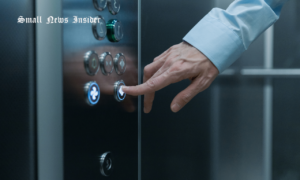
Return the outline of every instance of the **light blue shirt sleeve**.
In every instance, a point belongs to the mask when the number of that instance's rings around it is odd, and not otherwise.
[[[245,50],[247,50],[251,43],[270,26],[276,22],[279,18],[282,7],[287,0],[236,0],[225,10],[215,8],[210,11],[183,39],[206,55],[218,69],[220,73],[230,66],[234,61],[238,59]]]

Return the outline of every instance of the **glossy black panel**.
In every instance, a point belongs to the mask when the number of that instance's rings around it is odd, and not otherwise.
[[[210,92],[206,91],[198,95],[185,107],[180,112],[175,114],[171,112],[170,105],[173,98],[181,91],[189,85],[189,81],[184,81],[165,88],[157,92],[154,102],[151,114],[142,114],[142,180],[163,180],[170,179],[174,180],[191,179],[209,179],[209,159],[210,153],[209,137],[210,110],[209,112],[210,100]],[[211,1],[203,1],[187,0],[183,1],[173,0],[153,0],[151,1],[142,1],[142,67],[152,62],[155,57],[159,55],[173,45],[181,42],[186,33],[211,9]]]
[[[1,144],[0,151],[1,156],[0,159],[0,180],[20,179],[25,180],[32,180],[36,179],[36,172],[35,168],[36,164],[35,129],[35,94],[34,45],[34,25],[17,23],[19,16],[28,17],[34,16],[34,1],[30,0],[21,0],[19,1],[0,1],[1,8],[0,15],[1,22],[0,29],[0,55],[1,59],[0,64],[0,83],[1,81],[0,96],[1,101],[0,110],[0,140]]]
[[[300,135],[300,94],[299,96],[300,88],[300,79],[274,79],[274,102],[273,109],[274,107],[273,137],[273,180],[296,180],[300,178],[300,143],[299,139]]]
[[[102,11],[97,11],[94,7],[92,0],[63,0],[63,14],[65,18],[68,17],[70,22],[63,25],[63,44],[64,50],[63,54],[64,76],[64,156],[65,180],[104,179],[125,179],[132,180],[137,179],[138,173],[138,140],[137,136],[138,131],[137,98],[135,97],[127,96],[123,102],[117,102],[114,98],[114,83],[123,79],[126,85],[136,85],[138,81],[137,66],[138,68],[138,38],[137,34],[138,26],[137,21],[138,5],[136,0],[120,1],[121,5],[120,12],[116,15],[112,15],[107,8]],[[114,58],[119,53],[123,53],[127,60],[127,67],[126,71],[123,75],[119,75],[114,71],[108,77],[102,74],[101,69],[95,76],[91,76],[86,73],[83,62],[83,57],[86,52],[92,50],[100,55],[106,52],[110,52]],[[123,25],[124,37],[119,43],[112,43],[106,38],[100,41],[94,38],[91,23],[73,23],[73,16],[78,16],[78,18],[90,17],[95,17],[100,14],[107,22],[111,19],[117,19],[121,21]],[[100,87],[101,95],[99,103],[92,107],[87,104],[85,100],[83,88],[84,84],[90,81],[96,81]],[[100,155],[109,151],[114,155],[114,170],[110,177],[105,177],[100,174]]]

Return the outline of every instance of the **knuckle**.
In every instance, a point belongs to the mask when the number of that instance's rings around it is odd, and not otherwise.
[[[171,72],[180,72],[182,69],[180,65],[178,64],[174,64],[170,69]]]
[[[185,93],[184,95],[183,93],[182,100],[184,103],[188,103],[189,102],[191,98],[191,94],[189,93]]]
[[[169,67],[171,66],[173,62],[172,62],[171,58],[169,58],[165,61],[164,66]]]
[[[147,86],[152,89],[155,87],[155,83],[153,79],[149,79],[146,83]]]

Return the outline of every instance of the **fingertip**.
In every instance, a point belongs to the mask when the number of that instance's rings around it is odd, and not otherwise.
[[[124,91],[128,90],[128,87],[126,86],[121,86],[122,90]]]
[[[128,86],[122,86],[121,88],[123,89],[121,90],[127,94],[130,94],[130,87]]]
[[[178,104],[176,103],[172,105],[171,106],[171,110],[175,113],[177,113],[181,108],[182,107]]]
[[[148,108],[144,107],[144,113],[146,114],[150,113],[151,109],[152,108]]]

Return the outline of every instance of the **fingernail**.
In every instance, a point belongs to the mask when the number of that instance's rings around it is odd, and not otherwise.
[[[150,112],[147,111],[148,109],[144,107],[144,113],[146,113],[146,114]]]
[[[125,91],[129,89],[127,88],[129,87],[125,86],[120,87],[123,89],[121,90],[125,90]]]
[[[174,112],[178,112],[180,109],[181,108],[179,104],[175,103],[177,104],[173,104],[171,108],[172,111]]]

